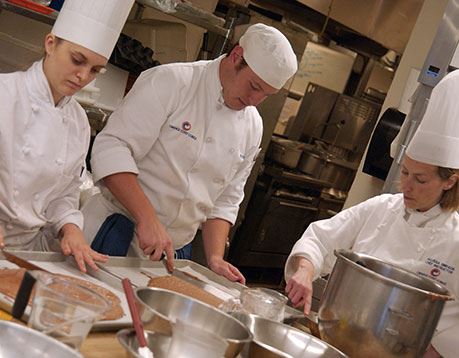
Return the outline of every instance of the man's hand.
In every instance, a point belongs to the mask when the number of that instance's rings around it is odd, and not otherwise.
[[[245,285],[246,280],[244,276],[240,272],[238,269],[222,258],[215,257],[209,260],[209,266],[211,270],[220,275],[226,278],[231,281],[237,281]]]
[[[169,270],[173,270],[173,260],[174,262],[172,240],[159,220],[153,205],[146,196],[137,179],[137,175],[133,173],[123,172],[110,175],[104,178],[103,181],[110,191],[117,199],[129,212],[133,217],[136,224],[136,233],[139,244],[139,248],[143,251],[145,255],[149,255],[151,260],[158,261],[164,252],[166,254]]]
[[[310,311],[312,300],[312,281],[314,274],[314,268],[311,262],[301,257],[297,257],[297,270],[293,275],[288,281],[286,287],[286,292],[294,307],[300,307],[304,304],[304,313],[308,314]]]
[[[163,253],[166,253],[167,263],[170,270],[173,270],[174,255],[172,241],[164,227],[156,217],[152,217],[147,223],[142,221],[138,222],[136,228],[136,233],[139,243],[139,247],[143,250],[144,254],[149,255],[151,260],[155,261],[159,261]]]
[[[90,248],[88,244],[85,240],[82,232],[80,228],[73,224],[65,224],[60,231],[62,237],[60,244],[63,254],[67,256],[69,255],[73,255],[81,272],[86,272],[86,264],[95,270],[99,270],[94,261],[105,262],[108,260],[108,256],[98,253]]]

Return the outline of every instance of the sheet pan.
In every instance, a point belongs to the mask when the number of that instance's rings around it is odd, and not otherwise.
[[[141,287],[147,286],[149,278],[145,273],[154,276],[164,276],[169,275],[162,263],[153,261],[147,259],[130,257],[111,257],[107,263],[100,264],[101,270],[96,272],[90,271],[89,273],[115,287],[121,287],[121,279],[125,277],[129,278],[134,286]],[[189,260],[174,260],[175,268],[179,269],[192,275],[205,282],[207,284],[202,288],[223,300],[234,298],[238,298],[241,292],[246,286],[236,282],[232,282],[197,263]],[[302,317],[302,312],[287,305],[285,314],[285,318]],[[107,278],[107,274],[112,276]]]
[[[49,252],[37,252],[15,251],[15,254],[31,262],[41,268],[50,272],[67,275],[86,280],[112,291],[120,300],[124,315],[119,319],[115,320],[99,321],[95,323],[92,330],[97,331],[117,330],[124,327],[132,326],[132,321],[130,317],[129,310],[123,290],[107,283],[107,281],[114,280],[112,276],[107,274],[106,280],[101,280],[88,274],[83,273],[78,270],[73,257],[67,257],[59,253]],[[10,313],[14,300],[0,293],[0,307],[4,310]],[[14,264],[10,263],[0,252],[0,268],[19,268]],[[30,314],[30,305],[26,308],[25,315],[26,319]]]

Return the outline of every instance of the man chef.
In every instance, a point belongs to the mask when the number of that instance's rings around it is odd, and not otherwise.
[[[304,305],[304,312],[309,312],[313,279],[330,272],[334,262],[333,249],[344,248],[371,255],[437,281],[445,285],[455,297],[459,297],[459,195],[459,97],[459,71],[454,71],[443,79],[434,89],[423,120],[408,147],[402,163],[400,178],[401,193],[380,195],[341,212],[332,218],[312,223],[294,246],[286,264],[285,273],[287,283],[286,290],[293,304],[297,306]],[[459,350],[459,301],[446,303],[426,357],[457,357]]]
[[[92,240],[106,218],[115,213],[120,213],[130,218],[135,224],[135,239],[130,249],[158,261],[164,251],[169,263],[173,262],[173,250],[178,250],[179,258],[190,258],[189,245],[201,226],[206,257],[209,267],[215,272],[233,281],[245,282],[243,275],[233,266],[223,259],[225,245],[231,225],[235,222],[245,183],[258,153],[262,135],[262,120],[255,107],[268,96],[276,93],[297,70],[297,59],[287,38],[275,28],[261,24],[251,25],[230,53],[211,61],[169,64],[153,68],[142,73],[120,107],[111,116],[106,127],[96,138],[91,158],[94,180],[100,183],[103,194],[92,197],[84,207],[86,239]],[[110,234],[117,236],[112,230],[106,230]]]
[[[0,106],[1,110],[0,141],[0,246],[10,249],[43,251],[60,250],[65,254],[74,256],[81,270],[85,272],[85,263],[96,269],[95,261],[105,261],[106,257],[92,250],[82,236],[83,216],[78,209],[81,178],[85,170],[85,160],[90,138],[90,131],[87,117],[83,109],[71,96],[94,79],[96,75],[104,69],[132,6],[134,0],[66,0],[52,29],[45,39],[45,57],[31,66],[26,72],[18,72],[0,75]]]

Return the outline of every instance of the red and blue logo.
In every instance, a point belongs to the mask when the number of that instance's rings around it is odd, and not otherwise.
[[[192,127],[190,122],[186,121],[182,123],[182,129],[186,131],[189,131],[191,128]]]
[[[430,271],[430,275],[434,277],[438,277],[441,273],[440,269],[436,268],[434,268]]]

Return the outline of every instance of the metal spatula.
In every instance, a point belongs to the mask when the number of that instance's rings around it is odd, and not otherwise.
[[[147,345],[147,342],[145,337],[142,323],[140,319],[135,301],[134,294],[130,280],[128,278],[124,278],[122,281],[123,288],[126,296],[132,319],[137,339],[139,344],[138,353],[141,357],[146,358],[153,358],[153,353]]]

